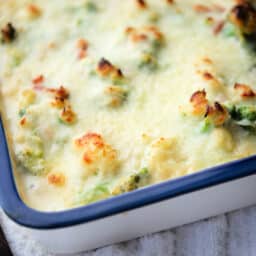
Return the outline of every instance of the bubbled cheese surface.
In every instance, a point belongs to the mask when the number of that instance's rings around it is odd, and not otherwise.
[[[147,6],[142,8],[137,1],[99,0],[93,1],[93,5],[85,0],[67,1],[51,0],[10,0],[0,2],[0,27],[4,27],[10,21],[16,29],[18,35],[13,42],[0,44],[0,62],[1,104],[13,160],[17,185],[21,196],[25,203],[34,208],[45,211],[60,210],[85,204],[95,200],[88,199],[95,187],[99,187],[99,199],[110,196],[112,190],[126,177],[143,168],[148,168],[150,178],[148,185],[199,171],[205,168],[254,154],[256,150],[256,141],[254,136],[239,128],[220,126],[204,133],[200,129],[201,121],[193,117],[189,117],[183,113],[194,91],[205,89],[209,100],[223,103],[240,101],[239,95],[234,91],[233,86],[236,82],[245,83],[256,89],[256,80],[252,54],[243,47],[240,41],[233,37],[226,37],[221,33],[214,32],[219,23],[226,18],[228,12],[235,2],[231,0],[181,0],[177,0],[173,3],[163,0],[146,0]],[[163,41],[154,57],[157,61],[157,67],[153,68],[140,65],[142,54],[151,47],[147,42],[134,42],[132,36],[127,34],[127,28],[132,27],[139,30],[151,25],[162,33]],[[102,57],[121,70],[124,79],[121,85],[116,85],[115,89],[125,88],[115,94],[120,101],[113,103],[113,95],[109,86],[114,85],[112,78],[102,76],[97,70],[97,66]],[[75,116],[75,122],[64,123],[59,117],[64,108],[53,106],[56,94],[44,88],[60,88],[62,85],[69,94],[65,107],[70,106]],[[24,148],[29,148],[29,157],[35,157],[24,165],[19,157],[19,152],[24,152]],[[198,5],[205,5],[216,8],[208,12],[196,10]],[[200,74],[207,71],[212,74],[218,82],[206,79]],[[80,39],[85,39],[88,45],[82,49],[77,45]],[[39,13],[30,11],[31,3],[39,9]],[[32,82],[41,75],[44,81]],[[21,118],[26,118],[25,124],[21,124]],[[209,24],[210,18],[214,19],[213,24]]]

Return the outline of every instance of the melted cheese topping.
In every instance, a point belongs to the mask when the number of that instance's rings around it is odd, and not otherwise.
[[[256,86],[256,80],[253,54],[243,44],[238,36],[234,36],[224,22],[235,2],[231,0],[188,0],[178,1],[153,0],[139,1],[98,0],[94,1],[78,0],[74,1],[10,0],[0,2],[2,37],[0,48],[1,103],[13,158],[16,181],[20,194],[25,203],[34,208],[45,211],[59,210],[86,204],[147,185],[189,174],[225,162],[255,154],[256,142],[254,134],[243,128],[244,124],[232,121],[228,113],[229,105],[246,103],[253,106],[254,96],[244,99],[234,88],[235,83],[245,84],[253,90]],[[15,30],[8,27],[10,22]]]

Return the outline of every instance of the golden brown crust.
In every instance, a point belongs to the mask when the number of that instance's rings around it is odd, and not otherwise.
[[[100,76],[105,77],[109,76],[114,79],[123,78],[123,74],[121,70],[122,69],[120,69],[116,67],[110,62],[107,59],[103,58],[102,57],[97,66],[97,72]]]
[[[164,40],[164,36],[162,32],[155,26],[145,26],[141,28],[127,27],[125,31],[128,36],[130,37],[131,41],[135,43],[143,41],[147,41],[150,37],[153,37],[154,39],[162,42]]]
[[[69,97],[69,93],[67,89],[62,86],[61,86],[57,89],[53,89],[51,88],[46,90],[49,92],[53,94],[54,96],[54,100],[51,102],[52,106],[59,108],[65,108],[65,107],[67,104],[67,100]]]
[[[224,7],[219,4],[213,4],[212,7],[213,10],[217,12],[224,12],[226,10],[225,7]]]
[[[76,120],[76,115],[73,111],[70,105],[65,105],[62,110],[60,114],[60,120],[65,123],[69,124],[73,124]]]
[[[1,29],[1,34],[3,42],[8,43],[9,43],[15,40],[17,36],[17,32],[13,25],[9,22],[10,23],[7,23],[5,27]]]
[[[217,12],[224,12],[225,10],[226,9],[222,6],[218,4],[207,5],[201,4],[195,4],[193,7],[194,11],[198,13],[202,13]]]
[[[88,145],[90,143],[94,143],[92,144],[99,146],[97,147],[102,147],[104,145],[102,137],[100,134],[90,132],[86,134],[82,136],[82,137],[75,140],[75,144],[79,147],[82,147]]]
[[[224,21],[220,21],[214,26],[213,31],[214,35],[217,35],[223,30],[225,23]]]
[[[250,88],[251,87],[245,84],[237,83],[235,83],[234,88],[235,90],[240,92],[240,96],[244,98],[251,98],[256,96],[255,92]]]
[[[106,143],[100,134],[90,132],[79,138],[75,140],[75,145],[79,148],[83,150],[82,162],[89,172],[89,174],[94,174],[99,171],[103,172],[104,174],[115,171],[118,167],[119,163],[117,159],[117,151],[110,146],[110,145]]]
[[[38,76],[33,79],[32,78],[32,83],[35,85],[40,84],[44,82],[44,76],[42,75],[40,75]]]
[[[207,5],[203,4],[195,4],[193,7],[193,8],[195,12],[204,14],[212,12],[216,12],[220,13],[225,11],[225,8],[222,6],[218,4]]]
[[[213,80],[214,78],[214,76],[209,72],[206,71],[202,73],[203,78],[206,80]]]
[[[205,56],[202,60],[204,63],[209,64],[213,64],[213,62],[210,58],[206,57]]]
[[[136,3],[139,8],[144,9],[148,7],[148,6],[145,0],[136,0]]]
[[[193,114],[196,115],[204,115],[206,112],[208,104],[208,100],[206,98],[206,93],[204,89],[203,90],[194,92],[191,97],[190,100],[191,105],[192,103],[193,109]]]
[[[206,56],[202,58],[200,62],[196,62],[195,65],[196,69],[196,73],[205,81],[209,84],[210,87],[209,88],[218,94],[221,90],[224,94],[225,88],[225,86],[220,76],[217,74],[214,62],[209,58]]]
[[[27,6],[27,10],[31,16],[32,17],[37,18],[35,17],[39,17],[42,13],[42,11],[37,5],[33,4],[30,4]]]
[[[176,2],[173,0],[167,0],[165,1],[169,4],[174,4]]]
[[[229,19],[233,24],[239,28],[242,33],[247,34],[252,34],[256,32],[256,11],[251,4],[247,1],[240,1],[239,3],[232,8],[229,15]]]
[[[210,7],[207,6],[202,4],[197,4],[193,6],[194,11],[196,11],[198,13],[207,13],[211,11]]]
[[[127,27],[125,31],[125,33],[129,36],[130,40],[134,43],[146,42],[153,39],[153,41],[155,41],[161,44],[164,42],[164,36],[162,32],[155,26],[151,25],[153,26],[145,26],[141,28]]]
[[[19,122],[20,126],[25,126],[27,121],[26,117],[22,117]]]
[[[212,121],[215,126],[219,126],[223,124],[228,118],[228,112],[218,101],[214,102],[213,106],[211,105],[210,104],[206,97],[206,93],[205,90],[200,90],[202,91],[197,91],[193,93],[190,99],[190,101],[193,107],[192,114],[197,116],[201,116],[205,118],[207,118],[211,121]]]
[[[136,42],[145,41],[149,38],[148,37],[146,34],[142,33],[138,33],[138,31],[133,27],[127,27],[125,31],[126,34],[131,36],[131,40],[136,43]]]
[[[106,104],[110,107],[117,107],[121,105],[125,99],[126,97],[127,92],[125,88],[123,87],[113,85],[109,85],[111,86],[106,87],[104,91],[105,95],[110,96],[110,99],[108,103]]]
[[[215,126],[218,126],[223,125],[228,118],[228,113],[226,109],[219,103],[215,101],[213,106],[208,105],[207,108],[207,110],[204,117],[207,118],[207,117],[213,122]]]
[[[78,59],[82,59],[86,57],[87,56],[87,52],[89,45],[89,43],[84,39],[82,38],[77,41],[78,55]]]
[[[66,183],[66,178],[64,174],[59,172],[52,172],[47,175],[47,177],[48,183],[55,186],[64,186]]]
[[[63,86],[62,85],[58,88],[48,88],[43,85],[44,80],[44,76],[43,75],[39,75],[32,80],[33,85],[33,89],[37,91],[41,91],[51,93],[54,97],[54,98],[51,102],[51,106],[62,110],[59,114],[59,120],[67,124],[73,124],[77,120],[76,115],[77,114],[73,111],[69,101],[70,94],[68,90]]]

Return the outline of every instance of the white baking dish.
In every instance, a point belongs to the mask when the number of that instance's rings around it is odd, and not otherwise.
[[[3,128],[1,123],[0,128],[0,164],[1,168],[0,177],[0,202],[3,209],[10,218],[44,245],[50,251],[56,253],[73,253],[93,249],[117,242],[124,241],[150,233],[166,229],[243,207],[256,203],[256,167],[256,156],[251,157],[215,167],[187,176],[148,187],[86,206],[65,211],[47,213],[34,210],[26,206],[19,197],[15,185]]]

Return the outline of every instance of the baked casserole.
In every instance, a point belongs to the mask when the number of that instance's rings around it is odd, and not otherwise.
[[[24,202],[31,207],[43,211],[55,211],[84,205],[169,179],[173,179],[213,166],[252,155],[256,153],[256,57],[256,7],[251,1],[217,0],[128,0],[124,1],[110,0],[43,1],[39,0],[9,0],[0,2],[0,57],[1,109],[12,155],[17,187]]]

